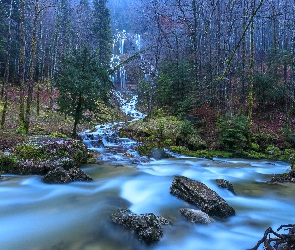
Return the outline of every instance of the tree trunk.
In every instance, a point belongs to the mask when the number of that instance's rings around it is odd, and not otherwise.
[[[4,101],[4,105],[2,113],[1,123],[1,127],[0,128],[3,129],[4,127],[6,116],[8,104],[8,94],[9,80],[10,62],[11,41],[12,40],[11,29],[11,20],[13,4],[13,0],[11,0],[10,5],[10,7],[8,19],[8,36],[7,41],[8,39],[7,48],[6,58],[5,67],[5,78],[3,86]]]
[[[24,85],[25,65],[25,3],[26,5],[25,0],[22,0],[21,7],[21,14],[20,18],[21,26],[21,30],[20,39],[21,37],[20,46],[20,56],[19,71],[20,87],[19,112],[19,129],[23,131],[25,119],[24,118]]]
[[[249,65],[249,83],[248,102],[248,115],[247,119],[248,123],[248,129],[250,130],[252,126],[252,113],[254,101],[253,94],[254,74],[254,63],[255,57],[254,59],[255,51],[255,47],[254,30],[255,26],[254,25],[254,18],[253,18],[251,22],[250,31],[250,51],[251,55]],[[255,4],[253,1],[251,4],[251,15],[254,17],[254,8]]]
[[[30,121],[31,111],[31,106],[33,98],[33,94],[35,67],[36,56],[37,40],[37,24],[38,16],[40,12],[39,7],[39,0],[36,0],[34,6],[34,16],[33,27],[32,36],[31,53],[30,64],[29,75],[29,79],[27,84],[28,86],[28,91],[26,107],[25,118],[25,125],[24,130],[25,128],[25,133],[29,132]]]
[[[80,94],[77,106],[75,110],[75,114],[74,123],[73,131],[72,135],[74,139],[75,138],[77,137],[77,125],[79,124],[81,116],[82,110],[82,97]]]

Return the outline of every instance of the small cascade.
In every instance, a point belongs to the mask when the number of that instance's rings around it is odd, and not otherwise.
[[[94,131],[87,130],[80,136],[83,138],[83,142],[89,149],[97,152],[99,156],[98,157],[98,161],[107,162],[123,163],[134,164],[138,164],[141,162],[146,162],[148,159],[145,157],[140,156],[135,147],[138,146],[138,142],[135,141],[128,138],[123,138],[119,137],[118,132],[121,127],[126,124],[123,122],[115,122],[96,126]],[[129,116],[134,120],[143,119],[146,115],[137,110],[136,111],[137,95],[135,95],[128,99],[124,98],[122,93],[114,90],[113,93],[118,99],[120,102],[122,111]]]

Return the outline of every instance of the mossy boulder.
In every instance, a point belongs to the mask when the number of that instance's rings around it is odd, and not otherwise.
[[[157,148],[161,149],[176,145],[185,146],[190,149],[193,150],[203,149],[206,148],[206,143],[202,139],[196,132],[188,121],[184,121],[177,118],[173,116],[168,116],[166,117],[159,117],[140,120],[129,123],[127,127],[121,129],[120,134],[123,134],[136,140],[142,142],[142,144],[139,148],[140,154],[145,155],[149,155],[152,148]]]
[[[0,161],[0,167],[3,173],[20,174],[36,174],[43,175],[56,168],[57,167],[61,167],[67,170],[74,167],[78,167],[87,162],[89,155],[88,151],[84,144],[80,141],[67,138],[55,138],[45,136],[47,137],[32,137],[11,149],[1,156]]]

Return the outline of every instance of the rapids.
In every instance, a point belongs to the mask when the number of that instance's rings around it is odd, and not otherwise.
[[[242,159],[217,159],[210,160],[180,156],[179,158],[144,161],[133,148],[137,143],[126,138],[118,138],[115,127],[122,126],[122,122],[97,126],[97,130],[93,132],[87,131],[83,134],[85,143],[88,147],[98,151],[104,164],[85,165],[82,169],[95,180],[91,182],[76,182],[68,184],[56,184],[52,185],[44,184],[41,180],[41,176],[30,176],[4,175],[0,182],[0,249],[9,250],[19,249],[24,250],[137,250],[213,250],[241,250],[254,247],[263,234],[266,228],[270,226],[276,229],[282,224],[294,223],[293,219],[295,206],[295,185],[287,183],[281,184],[266,184],[273,174],[284,172],[290,168],[289,164],[283,162],[246,160]],[[214,222],[209,225],[193,224],[185,220],[179,213],[179,208],[193,206],[171,195],[169,191],[174,175],[183,175],[202,182],[215,191],[229,203],[236,211],[236,215],[227,219],[213,218]],[[126,206],[134,213],[152,213],[164,216],[172,221],[172,225],[163,227],[164,237],[156,244],[148,246],[140,242],[128,231],[117,225],[112,224],[109,220],[110,214]],[[237,196],[227,190],[219,188],[213,180],[222,178],[232,182]],[[140,112],[134,112],[134,105],[126,105],[132,108],[125,108],[135,117],[142,117]]]

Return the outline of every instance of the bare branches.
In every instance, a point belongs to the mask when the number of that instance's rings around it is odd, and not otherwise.
[[[295,224],[289,224],[287,225],[282,225],[276,230],[279,231],[283,228],[288,231],[288,234],[280,234],[276,232],[270,227],[265,231],[264,235],[261,240],[259,240],[255,247],[248,250],[257,250],[261,244],[264,244],[265,249],[268,250],[277,250],[282,248],[279,248],[283,245],[287,247],[283,249],[295,249]],[[270,238],[270,234],[272,234],[278,238]],[[275,243],[272,247],[271,243]]]

